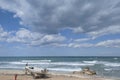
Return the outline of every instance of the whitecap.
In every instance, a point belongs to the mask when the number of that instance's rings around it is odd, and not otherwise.
[[[82,62],[87,63],[94,64],[98,62],[99,61],[94,60],[92,61],[84,61]]]
[[[120,63],[107,63],[103,65],[113,67],[119,67],[120,65]]]
[[[83,69],[79,68],[74,69],[72,68],[46,68],[51,71],[55,71],[60,72],[58,71],[63,72],[70,72],[77,71],[81,71]]]
[[[113,69],[107,68],[103,69],[106,71],[111,71]]]
[[[37,63],[40,62],[38,63],[43,62],[51,62],[51,60],[23,60],[20,62],[27,63],[34,63],[32,62]]]
[[[114,58],[114,60],[117,60],[119,58]]]
[[[83,63],[71,62],[56,62],[52,63],[49,64],[53,65],[61,65],[74,66],[93,66],[95,64],[89,64]]]

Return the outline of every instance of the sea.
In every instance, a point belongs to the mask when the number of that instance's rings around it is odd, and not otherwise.
[[[28,56],[26,58],[26,56],[24,57],[0,57],[0,68],[1,70],[5,69],[5,70],[9,69],[14,70],[24,70],[25,68],[26,63],[28,63],[29,66],[33,66],[41,68],[46,68],[50,71],[52,72],[67,73],[72,73],[74,71],[81,71],[83,68],[88,67],[92,70],[96,71],[97,75],[102,76],[112,77],[116,77],[120,78],[120,57],[108,57],[88,56],[90,57],[82,56],[62,56],[58,57],[54,56],[43,56],[45,57],[38,56],[40,57],[36,56],[32,57]]]

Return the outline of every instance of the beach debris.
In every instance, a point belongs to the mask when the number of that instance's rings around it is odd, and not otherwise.
[[[89,71],[91,69],[88,67],[86,67],[82,70],[85,71]]]
[[[96,75],[96,72],[92,70],[91,71],[89,67],[85,67],[82,71],[74,71],[73,74],[83,74],[92,75]]]

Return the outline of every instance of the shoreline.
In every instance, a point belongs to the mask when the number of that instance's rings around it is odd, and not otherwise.
[[[118,79],[119,78],[114,79],[116,78],[102,77],[101,78],[98,74],[98,76],[94,76],[90,75],[92,76],[88,75],[74,74],[71,73],[67,74],[56,73],[50,72],[49,73],[49,78],[42,78],[42,80],[120,80],[120,78]],[[18,79],[16,80],[34,80],[32,76],[30,74],[26,75],[25,74],[25,70],[0,70],[0,80],[14,80],[15,74],[19,75],[18,76]],[[41,80],[41,78],[39,79],[39,78],[35,80]]]

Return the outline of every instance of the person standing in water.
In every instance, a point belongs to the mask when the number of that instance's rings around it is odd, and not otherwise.
[[[28,62],[27,61],[26,66],[28,66]]]
[[[28,65],[28,61],[25,66],[25,74],[27,74],[27,69],[26,68]]]

